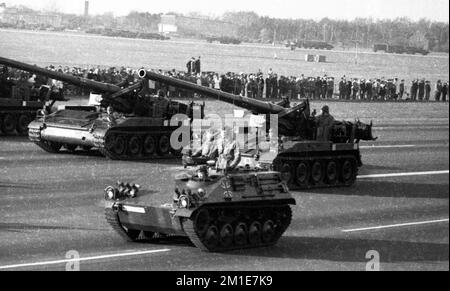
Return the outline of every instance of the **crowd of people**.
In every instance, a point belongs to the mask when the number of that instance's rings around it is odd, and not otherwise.
[[[153,70],[158,73],[237,95],[260,99],[279,99],[287,97],[293,100],[303,98],[308,98],[313,100],[324,99],[385,101],[407,100],[414,101],[447,101],[449,82],[439,80],[433,86],[430,81],[423,79],[416,79],[407,85],[405,81],[397,78],[387,79],[383,77],[378,79],[362,79],[343,77],[337,83],[334,77],[327,76],[309,77],[304,75],[296,76],[285,76],[277,74],[270,68],[266,75],[260,70],[255,73],[236,73],[230,72],[223,74],[202,71],[200,57],[190,59],[186,67],[186,71],[178,71],[174,69],[169,71]],[[106,83],[117,84],[131,84],[139,80],[138,70],[125,67],[115,68],[117,67],[103,68],[99,66],[89,67],[47,66],[49,70]],[[18,82],[24,82],[33,87],[38,87],[42,85],[49,85],[54,89],[62,92],[66,96],[81,96],[89,94],[89,89],[76,86],[15,69],[7,69],[9,78]],[[161,84],[155,83],[150,87],[155,93],[159,90],[163,90],[168,97],[176,98],[181,97],[194,97],[194,93]]]

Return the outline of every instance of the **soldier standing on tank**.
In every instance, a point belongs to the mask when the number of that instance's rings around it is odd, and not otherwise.
[[[163,90],[158,90],[156,100],[154,101],[153,110],[153,117],[160,118],[167,118],[170,101],[166,96],[166,95]]]
[[[313,117],[315,117],[315,122],[317,130],[316,140],[329,140],[329,136],[331,128],[333,125],[335,121],[334,117],[330,114],[329,106],[326,105],[322,107],[322,114],[316,117],[315,116],[316,112],[314,111],[312,114]]]

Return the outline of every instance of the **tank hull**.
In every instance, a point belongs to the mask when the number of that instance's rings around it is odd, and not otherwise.
[[[201,189],[207,193],[203,198],[194,203],[194,197],[189,194],[182,194],[189,196],[190,206],[182,206],[167,199],[171,193],[155,197],[156,194],[143,193],[143,198],[132,198],[119,201],[110,201],[106,203],[105,210],[106,219],[113,229],[128,241],[136,241],[142,239],[151,240],[156,235],[188,237],[195,246],[204,251],[220,252],[239,249],[269,246],[276,244],[290,224],[292,216],[290,205],[296,203],[289,193],[279,174],[274,172],[260,172],[258,173],[232,174],[225,176],[218,176],[207,182],[193,179],[176,181],[176,189],[182,189],[182,193],[195,193]],[[169,203],[163,204],[162,199]]]
[[[143,160],[148,159],[177,157],[179,153],[170,147],[170,134],[179,127],[169,126],[168,121],[161,118],[133,117],[122,116],[112,119],[104,114],[94,112],[74,110],[62,110],[48,116],[37,119],[29,125],[29,139],[45,150],[52,153],[58,152],[63,147],[71,152],[81,149],[87,149],[96,148],[106,157],[117,160]],[[50,151],[47,145],[51,145]]]
[[[288,185],[290,189],[300,190],[305,189],[336,187],[352,186],[355,183],[359,168],[362,164],[359,144],[355,143],[338,143],[314,141],[305,141],[303,142],[289,142],[283,145],[283,148],[272,162],[274,171],[280,171],[284,180]]]

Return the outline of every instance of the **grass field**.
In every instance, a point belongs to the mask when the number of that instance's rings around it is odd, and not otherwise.
[[[287,75],[298,75],[314,76],[326,74],[336,77],[346,76],[351,77],[378,78],[383,77],[387,78],[396,77],[404,79],[409,83],[413,78],[425,78],[435,83],[438,79],[449,80],[449,54],[435,54],[427,56],[395,55],[380,53],[362,52],[358,53],[358,62],[355,64],[355,52],[331,51],[313,51],[299,50],[293,51],[284,47],[261,46],[249,44],[235,45],[210,44],[203,41],[181,40],[160,41],[113,38],[99,36],[64,33],[39,32],[8,30],[0,30],[0,56],[11,58],[40,65],[56,64],[86,66],[96,65],[107,66],[127,66],[135,68],[145,67],[149,68],[185,70],[185,64],[190,57],[202,56],[202,67],[203,71],[232,72],[255,72],[259,69],[266,73],[271,68],[280,74]],[[303,61],[306,53],[326,55],[328,63],[310,63]]]

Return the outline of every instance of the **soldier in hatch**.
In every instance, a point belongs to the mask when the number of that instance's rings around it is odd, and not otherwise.
[[[217,143],[219,157],[218,157],[216,166],[218,171],[232,171],[237,167],[241,160],[241,156],[238,144],[233,138],[233,131],[229,128],[224,128],[221,132],[220,137]]]
[[[216,141],[215,140],[215,133],[212,131],[208,131],[206,134],[205,140],[202,146],[194,152],[193,151],[192,157],[201,157],[209,160],[213,160],[217,158],[218,154],[218,145]]]

